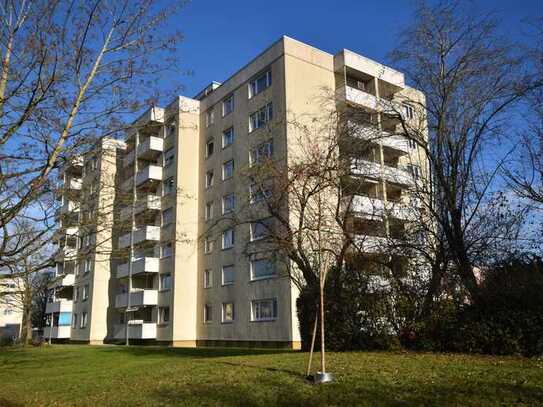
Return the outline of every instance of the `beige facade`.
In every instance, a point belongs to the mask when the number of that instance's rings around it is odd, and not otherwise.
[[[101,160],[95,175],[106,174],[112,181],[110,190],[102,182],[98,202],[102,236],[96,236],[87,277],[75,277],[73,286],[60,286],[55,292],[64,302],[49,311],[73,313],[72,324],[65,337],[74,341],[101,342],[149,341],[177,346],[218,345],[243,345],[299,347],[300,341],[296,311],[297,290],[287,275],[288,259],[280,259],[255,237],[255,232],[248,223],[235,223],[233,214],[240,211],[266,217],[265,209],[256,204],[247,171],[251,167],[255,149],[264,145],[275,161],[288,165],[289,159],[297,148],[290,123],[293,119],[309,122],[322,113],[322,100],[333,95],[338,109],[359,108],[376,115],[379,131],[392,132],[397,123],[390,122],[383,106],[392,102],[402,111],[401,95],[408,93],[424,100],[421,94],[405,86],[403,74],[346,50],[333,55],[284,36],[222,84],[213,83],[193,99],[179,97],[165,108],[153,107],[135,121],[124,142],[107,141],[115,147],[107,151],[113,160]],[[404,169],[421,159],[405,139],[387,138],[374,143],[374,160],[353,159],[354,182],[368,185],[356,200],[360,214],[368,203],[386,208],[388,202],[406,199],[416,171]],[[59,238],[61,254],[70,248],[81,259],[81,243],[67,245],[71,234],[81,239],[80,226],[65,224],[64,218]],[[66,189],[82,176],[80,190],[93,183],[82,170],[88,160],[67,167],[63,172]],[[59,281],[69,275],[71,257],[59,256]],[[74,298],[76,288],[89,284],[87,299]],[[65,213],[76,213],[79,207],[74,204]],[[80,326],[82,313],[86,313],[86,327]]]

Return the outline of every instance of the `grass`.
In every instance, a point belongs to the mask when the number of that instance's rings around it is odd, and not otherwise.
[[[113,406],[207,405],[212,406],[281,406],[304,405],[318,406],[433,405],[543,405],[543,359],[412,353],[367,352],[329,353],[329,370],[336,374],[336,383],[317,386],[308,383],[303,376],[308,354],[296,352],[264,350],[218,349],[180,349],[144,347],[54,345],[50,347],[25,349],[17,348],[0,348],[0,406],[64,406],[68,405]]]

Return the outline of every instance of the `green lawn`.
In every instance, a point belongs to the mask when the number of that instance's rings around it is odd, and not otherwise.
[[[359,352],[329,354],[329,370],[336,374],[336,383],[317,386],[307,383],[303,377],[307,354],[286,351],[225,349],[180,349],[144,347],[55,345],[25,350],[18,348],[0,348],[0,406],[64,406],[68,405],[113,406],[199,405],[242,406],[340,405],[344,407],[355,405],[532,405],[543,404],[543,360],[537,359],[434,354]]]

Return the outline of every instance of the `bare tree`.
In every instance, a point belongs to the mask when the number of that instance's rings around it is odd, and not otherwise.
[[[423,139],[419,126],[413,126],[400,115],[403,135],[416,142],[428,158],[429,171],[426,182],[420,184],[429,186],[427,190],[420,190],[427,215],[434,221],[435,231],[428,230],[434,237],[432,245],[426,247],[434,248],[427,256],[433,266],[428,298],[436,297],[443,278],[449,276],[459,281],[474,302],[480,297],[475,269],[492,246],[514,237],[518,230],[514,224],[520,217],[501,218],[499,209],[503,204],[497,184],[497,175],[509,152],[494,148],[509,137],[508,113],[535,84],[525,72],[522,59],[517,47],[500,36],[496,19],[491,15],[483,15],[472,9],[471,4],[458,1],[443,1],[432,7],[424,3],[417,10],[414,23],[401,34],[401,41],[391,57],[415,87],[426,95],[426,107],[416,100],[406,100],[428,123],[428,143],[419,142]]]
[[[80,3],[44,0],[40,1],[3,2],[0,12],[1,67],[0,90],[0,263],[25,250],[12,235],[11,223],[18,217],[24,217],[32,221],[43,223],[43,235],[49,233],[54,207],[51,192],[55,187],[51,176],[56,168],[76,153],[92,144],[98,136],[114,135],[124,127],[124,117],[160,96],[158,92],[150,95],[161,75],[170,72],[178,72],[175,61],[171,58],[180,37],[179,33],[163,30],[165,22],[176,15],[183,2],[173,2],[167,6],[161,6],[150,0],[133,1],[123,0],[106,2],[101,0]],[[177,92],[173,85],[170,92]]]

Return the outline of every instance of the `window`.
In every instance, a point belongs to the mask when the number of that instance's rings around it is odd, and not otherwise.
[[[258,259],[250,261],[250,276],[251,280],[256,280],[261,279],[270,278],[275,276],[275,269],[272,261],[269,259],[263,258],[265,259]]]
[[[408,140],[408,145],[410,149],[414,150],[418,148],[418,144],[415,140],[411,139]]]
[[[260,202],[271,197],[271,191],[269,188],[265,188],[256,184],[254,184],[250,186],[249,194],[250,202],[251,204],[255,203]]]
[[[169,323],[170,319],[170,311],[169,307],[158,307],[158,320],[159,324],[165,324]]]
[[[411,174],[414,179],[420,179],[421,177],[421,170],[420,166],[411,164],[408,164],[407,167],[407,171]]]
[[[163,182],[162,188],[163,190],[163,195],[165,195],[169,194],[173,192],[175,188],[174,182],[174,178],[172,176],[164,181]]]
[[[270,102],[265,106],[250,115],[249,120],[249,133],[257,129],[265,126],[273,117],[273,112],[272,103]]]
[[[80,287],[78,287],[80,286],[76,287],[74,294],[74,302],[75,302],[79,301],[80,293]]]
[[[232,303],[223,303],[222,306],[222,322],[225,323],[230,323],[234,321],[234,304]]]
[[[211,109],[206,112],[206,127],[208,127],[213,124],[214,124],[214,113],[213,109]]]
[[[229,285],[234,283],[235,279],[235,270],[233,265],[229,265],[227,266],[223,266],[222,269],[222,285]]]
[[[77,326],[78,314],[73,314],[72,318],[71,327],[73,329],[75,329]]]
[[[251,166],[259,164],[272,157],[273,149],[273,143],[271,140],[260,144],[250,151],[249,157],[249,161]]]
[[[204,240],[204,253],[208,254],[212,252],[214,247],[214,241],[209,238],[209,237]]]
[[[213,217],[213,202],[207,202],[205,208],[205,219],[206,221],[212,219]]]
[[[160,290],[170,290],[172,286],[172,278],[171,273],[165,273],[160,275]]]
[[[86,260],[85,258],[84,269],[84,273],[89,273],[91,271],[92,267],[92,259],[88,258]]]
[[[258,94],[270,86],[271,86],[272,82],[271,70],[269,70],[254,79],[249,82],[248,94],[249,98],[251,98]]]
[[[235,197],[234,193],[231,193],[224,196],[223,195],[222,202],[222,213],[223,215],[234,211],[235,207]]]
[[[230,161],[225,162],[222,167],[222,179],[225,180],[230,178],[233,176],[234,166],[234,161],[232,160],[228,160]]]
[[[277,317],[277,299],[265,299],[263,300],[255,300],[251,302],[251,321],[266,321],[275,320]]]
[[[229,95],[226,99],[223,100],[222,105],[222,113],[223,117],[227,115],[233,111],[234,109],[234,97],[233,95]]]
[[[270,218],[250,223],[250,241],[254,241],[266,238],[269,234],[271,229],[272,223]]]
[[[222,139],[222,148],[225,148],[232,144],[234,139],[234,131],[233,127],[231,127],[223,132]]]
[[[85,284],[83,287],[82,296],[82,300],[84,301],[88,299],[89,293],[89,284]]]
[[[205,158],[209,158],[213,153],[214,151],[214,142],[215,141],[211,140],[206,143],[206,144]]]
[[[172,223],[174,215],[173,208],[169,208],[162,211],[162,226],[168,225]]]
[[[167,124],[166,135],[166,137],[169,137],[175,135],[176,127],[176,123],[174,119]]]
[[[80,323],[79,327],[82,329],[87,327],[87,312],[83,312],[81,315]]]
[[[213,171],[208,171],[206,174],[206,188],[208,188],[212,186],[214,181],[214,175]]]
[[[161,246],[161,256],[162,258],[166,258],[171,256],[173,252],[173,246],[171,242],[166,242],[168,243],[163,243]]]
[[[204,307],[204,322],[207,323],[212,322],[212,307],[210,304],[206,304]]]
[[[212,274],[212,270],[208,269],[206,270],[204,270],[204,288],[211,288],[213,283]]]
[[[403,104],[404,113],[404,117],[407,119],[413,119],[414,117],[414,111],[413,107],[407,104]]]
[[[222,249],[229,249],[233,247],[234,243],[234,229],[231,228],[224,231],[223,230],[222,237]]]
[[[164,152],[164,167],[166,168],[172,165],[174,161],[175,157],[175,151],[173,147],[171,148],[170,148]]]

